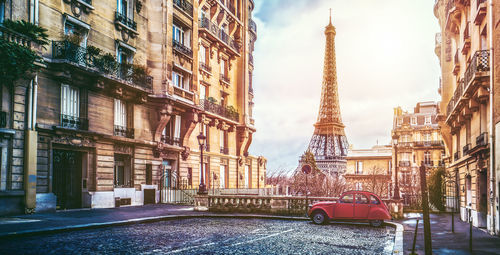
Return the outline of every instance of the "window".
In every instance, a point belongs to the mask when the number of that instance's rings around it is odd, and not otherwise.
[[[181,133],[181,116],[179,115],[175,115],[175,120],[174,137],[174,144],[179,145],[180,141]]]
[[[68,18],[67,18],[64,25],[64,34],[67,38],[69,40],[73,43],[75,43],[84,48],[86,48],[87,44],[87,39],[88,35],[89,27],[85,27],[78,24],[76,22],[81,22],[76,20],[75,18],[74,22],[70,21],[74,19]],[[89,25],[84,24],[87,26]]]
[[[205,46],[201,45],[199,48],[199,63],[206,66],[207,64],[206,60],[207,58],[206,53],[207,55],[207,50]]]
[[[117,5],[117,11],[121,14],[131,19],[133,19],[133,6],[131,2],[131,0],[118,0]]]
[[[133,63],[133,52],[121,46],[118,46],[117,51],[117,62],[120,63],[129,63],[129,64]]]
[[[79,92],[78,88],[65,84],[61,84],[61,112],[63,120],[67,115],[67,117],[71,117],[78,118],[79,116]]]
[[[220,165],[219,176],[219,188],[227,188],[226,181],[226,166],[224,165]]]
[[[127,110],[125,102],[119,99],[114,99],[114,111],[115,109],[114,116],[114,125],[117,126],[125,128],[127,127]]]
[[[423,137],[424,141],[425,141],[427,142],[432,140],[432,134],[430,133],[426,133],[422,135],[424,136]]]
[[[356,174],[362,174],[363,172],[363,162],[361,161],[356,161]]]
[[[417,117],[411,117],[411,125],[417,125]]]
[[[203,85],[200,85],[200,99],[206,99],[207,97],[207,86]]]
[[[226,131],[222,130],[220,130],[220,147],[221,151],[220,152],[224,154],[228,154],[227,141],[227,137]]]
[[[146,185],[152,185],[152,165],[150,164],[146,164]]]
[[[373,204],[380,204],[380,203],[379,199],[372,195],[370,195],[370,203]]]
[[[133,185],[131,176],[130,161],[130,157],[127,155],[115,154],[114,159],[115,157],[114,172],[114,183],[115,187],[132,187]]]
[[[369,204],[368,198],[365,195],[361,194],[356,194],[356,204]]]
[[[184,30],[181,28],[175,25],[173,25],[173,40],[183,45],[184,45]]]
[[[226,68],[227,66],[226,59],[225,61],[224,59],[220,61],[220,71],[222,76],[227,77],[227,72]]]
[[[175,88],[176,87],[186,90],[190,90],[189,81],[184,75],[174,71],[172,73],[172,77]]]
[[[431,153],[429,151],[425,151],[427,152],[424,152],[424,164],[428,165],[432,163],[431,160]]]
[[[403,121],[402,118],[397,118],[397,126],[401,126]]]
[[[249,165],[245,165],[244,180],[244,188],[250,188],[250,167]]]
[[[172,172],[172,167],[171,162],[167,160],[163,160],[162,163],[162,168],[164,179],[164,187],[170,188],[170,186],[171,188],[173,183]]]
[[[341,203],[353,203],[354,197],[354,195],[352,194],[347,194],[343,196],[339,201]]]
[[[4,22],[5,8],[5,1],[0,1],[0,23],[3,23]]]
[[[431,116],[425,116],[425,123],[426,125],[430,125],[431,123]]]
[[[223,94],[222,96],[221,94],[221,101],[220,105],[224,107],[226,107],[227,103],[227,95]]]

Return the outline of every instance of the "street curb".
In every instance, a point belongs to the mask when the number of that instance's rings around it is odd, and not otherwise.
[[[395,228],[396,230],[394,244],[393,253],[391,254],[403,254],[404,250],[403,249],[403,238],[404,228],[402,224],[394,222],[385,222],[385,225],[389,225]]]
[[[225,214],[204,213],[200,214],[176,215],[171,215],[148,217],[125,220],[97,223],[82,224],[58,227],[54,227],[31,230],[27,230],[15,232],[0,233],[0,238],[13,238],[43,234],[49,234],[73,231],[78,230],[92,229],[116,226],[120,226],[144,223],[149,223],[170,220],[197,218],[203,218],[207,217],[212,218],[231,218],[254,219],[288,220],[299,221],[309,221],[310,219],[306,217],[280,216],[272,215],[244,214]],[[395,222],[385,222],[384,225],[396,228],[396,232],[394,248],[392,254],[403,254],[403,225]]]

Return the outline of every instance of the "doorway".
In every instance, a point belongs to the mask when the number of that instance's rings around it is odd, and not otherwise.
[[[52,189],[57,198],[56,203],[56,209],[67,209],[82,208],[82,157],[80,152],[65,150],[53,150],[53,178]]]

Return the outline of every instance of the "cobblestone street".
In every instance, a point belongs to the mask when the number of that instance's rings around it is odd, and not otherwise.
[[[192,219],[165,221],[152,223],[78,231],[56,234],[19,238],[0,241],[0,246],[5,254],[136,254],[289,254],[391,254],[394,243],[394,229],[390,227],[374,228],[367,225],[339,224],[333,224],[318,226],[306,221],[294,221],[251,219],[232,219],[199,218]]]

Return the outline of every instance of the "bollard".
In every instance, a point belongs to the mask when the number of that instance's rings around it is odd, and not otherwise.
[[[418,230],[419,219],[417,219],[414,235],[413,241],[412,250],[411,254],[413,255],[417,253],[415,253],[415,248],[417,236]]]

